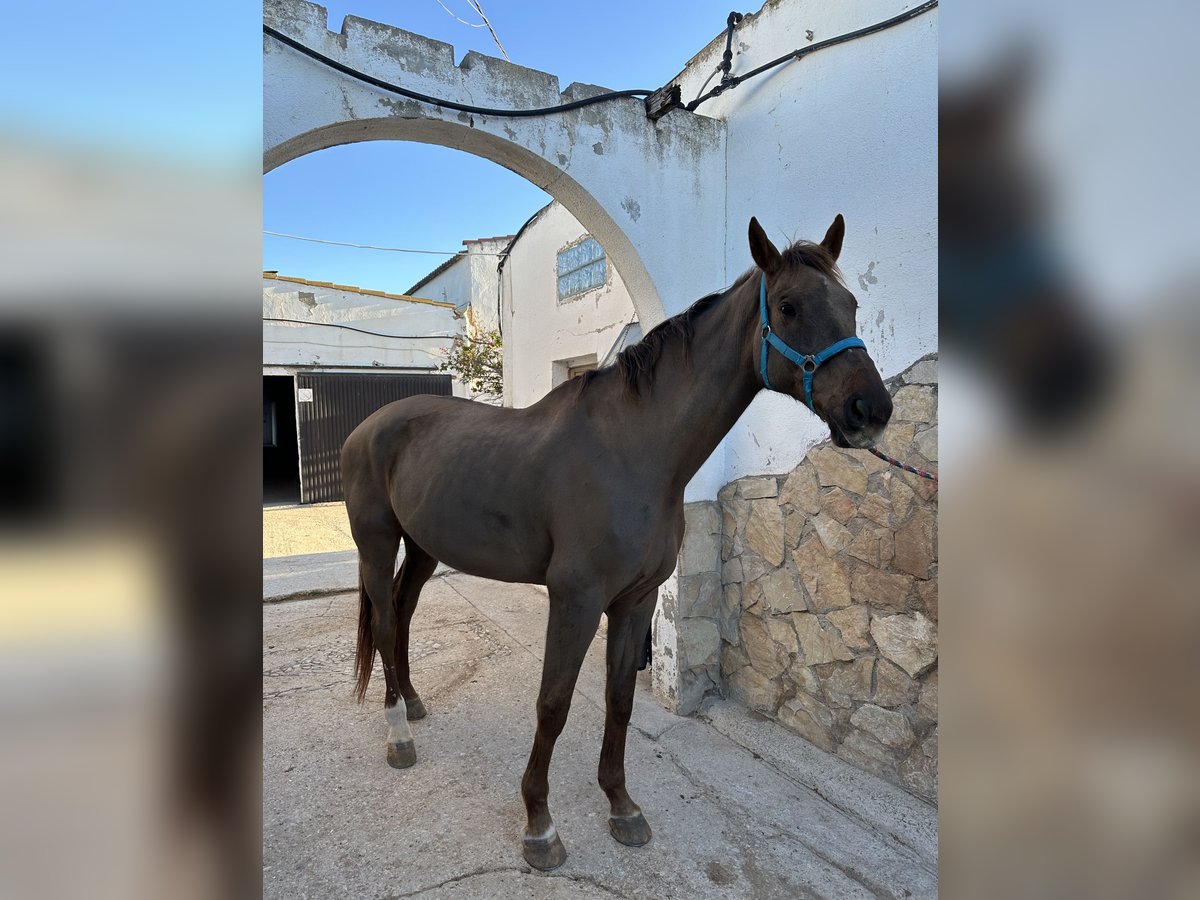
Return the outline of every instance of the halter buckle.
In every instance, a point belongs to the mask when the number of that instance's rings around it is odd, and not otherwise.
[[[771,333],[771,328],[768,323],[764,323],[762,327],[761,337],[765,340],[767,337],[767,335]]]
[[[802,371],[809,373],[814,373],[818,367],[818,364],[814,356],[810,354],[803,357],[803,361],[801,364]]]

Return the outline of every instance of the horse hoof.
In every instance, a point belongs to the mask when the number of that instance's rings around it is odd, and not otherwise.
[[[561,866],[567,857],[567,852],[556,832],[551,839],[531,839],[527,837],[523,838],[523,856],[530,866],[543,871],[551,870]]]
[[[424,718],[427,714],[426,708],[420,698],[405,699],[407,718],[410,721]]]
[[[652,834],[651,829],[641,812],[628,816],[610,816],[608,821],[611,834],[619,842],[628,846],[643,846],[651,840]]]
[[[409,741],[401,743],[387,743],[387,764],[393,768],[402,769],[413,766],[417,760],[414,741]]]

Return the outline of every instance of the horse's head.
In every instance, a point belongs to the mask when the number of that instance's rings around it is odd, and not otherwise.
[[[857,301],[842,282],[835,264],[844,238],[845,222],[839,213],[820,244],[800,241],[779,252],[754,217],[749,224],[749,243],[753,259],[761,271],[755,284],[759,295],[759,318],[753,337],[755,365],[765,386],[806,403],[829,427],[833,442],[840,447],[868,448],[876,442],[892,414],[892,400],[874,364],[860,340],[855,337]]]

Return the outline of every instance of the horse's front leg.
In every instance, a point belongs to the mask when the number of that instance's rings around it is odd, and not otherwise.
[[[638,663],[657,599],[657,588],[628,604],[617,603],[608,612],[606,722],[598,772],[598,781],[610,801],[609,829],[617,841],[630,846],[642,846],[651,839],[651,830],[640,809],[627,793],[624,765],[626,737],[632,710]]]
[[[550,584],[547,636],[541,684],[537,705],[537,730],[532,750],[521,785],[528,818],[523,837],[523,856],[530,865],[541,870],[554,869],[565,861],[567,854],[548,810],[548,771],[555,743],[566,722],[579,670],[598,626],[603,602],[599,597],[582,596],[579,592],[558,590]]]

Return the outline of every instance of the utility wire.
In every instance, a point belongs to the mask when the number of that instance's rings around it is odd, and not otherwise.
[[[387,247],[360,244],[315,238],[264,230],[262,234],[294,240],[371,250],[449,256],[454,256],[467,251],[441,251],[405,248]],[[500,255],[498,254],[486,254],[490,255]]]
[[[466,255],[470,252],[465,250],[451,251],[440,251],[365,245],[301,236],[264,230],[262,234],[295,240],[370,250],[422,254],[450,256]],[[474,251],[472,255],[481,256],[503,256],[502,252],[494,252]]]

